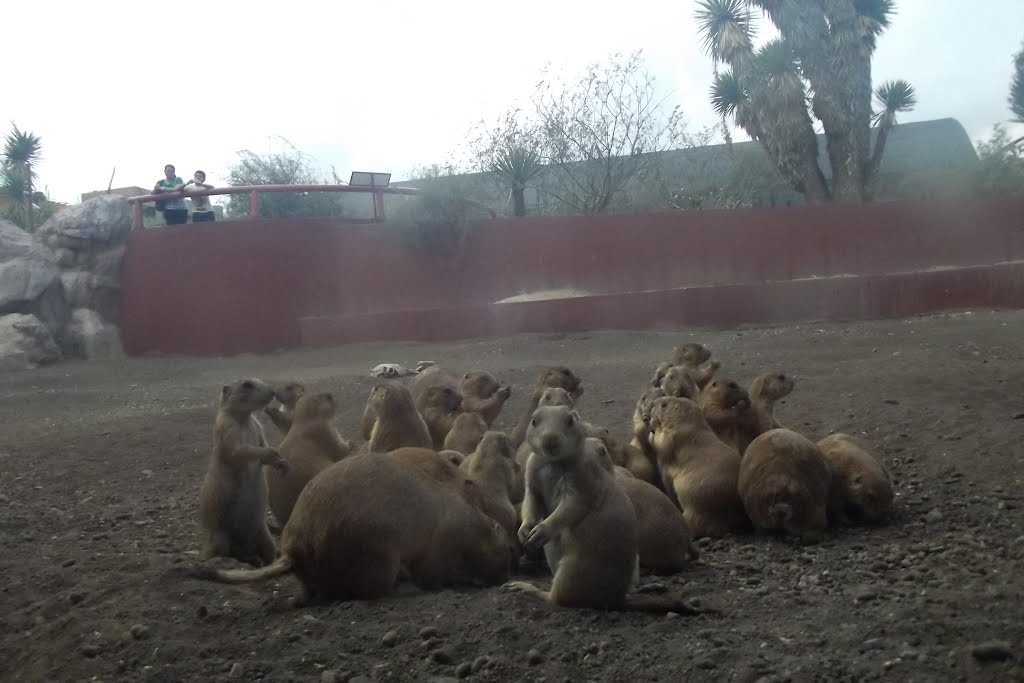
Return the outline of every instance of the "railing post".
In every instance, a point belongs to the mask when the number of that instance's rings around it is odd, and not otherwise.
[[[259,217],[259,195],[257,191],[252,191],[249,195],[249,213],[250,217]]]
[[[133,202],[133,230],[138,230],[143,228],[144,224],[143,209],[142,202],[138,201]]]
[[[374,214],[375,220],[385,220],[384,203],[384,194],[383,190],[376,190],[374,193]]]

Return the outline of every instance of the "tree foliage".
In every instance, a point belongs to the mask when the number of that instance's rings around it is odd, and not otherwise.
[[[39,178],[34,166],[42,159],[42,141],[40,137],[32,133],[20,130],[17,125],[12,124],[12,131],[5,136],[2,157],[0,161],[0,193],[5,198],[2,205],[4,217],[30,232],[52,213],[53,209],[44,194],[34,191],[34,182]]]
[[[642,50],[626,55],[616,54],[606,61],[588,65],[583,74],[575,78],[562,79],[546,67],[527,107],[512,107],[493,128],[481,125],[470,147],[476,169],[494,173],[510,193],[515,215],[525,214],[524,189],[534,187],[557,212],[600,213],[619,206],[630,185],[641,181],[657,160],[656,153],[686,145],[682,114],[678,107],[669,107],[657,91],[655,80],[644,65]]]
[[[890,81],[871,91],[871,59],[879,35],[888,27],[896,4],[891,0],[701,0],[697,14],[704,46],[717,65],[710,98],[717,113],[730,117],[753,138],[760,141],[784,177],[811,203],[870,200],[889,131],[896,123],[896,114],[913,109],[917,101],[913,88],[905,81]],[[756,25],[753,10],[758,8],[778,30],[780,36],[755,49]],[[832,182],[828,183],[818,161],[818,146],[813,120],[820,120],[826,140]],[[873,151],[871,143],[871,122],[879,126]],[[881,109],[872,110],[872,95]],[[717,64],[727,65],[719,73]]]
[[[1014,116],[1014,120],[1019,123],[1024,123],[1024,44],[1023,42],[1021,48],[1014,56],[1014,71],[1011,83],[1009,98],[1009,107]]]
[[[1011,144],[1009,133],[1004,125],[997,123],[989,140],[977,144],[978,160],[974,175],[973,188],[979,193],[999,196],[1024,194],[1024,155],[1019,145]]]
[[[301,185],[338,184],[340,179],[332,172],[330,179],[321,174],[310,157],[288,143],[289,151],[260,155],[246,149],[238,153],[238,160],[228,168],[228,182],[235,186],[274,184],[281,185]],[[335,216],[344,215],[342,193],[314,192],[262,193],[259,198],[260,217]],[[244,195],[230,195],[226,211],[229,216],[246,216],[249,212],[249,197]]]

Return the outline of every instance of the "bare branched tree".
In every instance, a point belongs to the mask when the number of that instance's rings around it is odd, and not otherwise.
[[[632,181],[642,176],[656,160],[656,153],[677,147],[683,138],[684,125],[679,107],[667,108],[666,99],[657,93],[654,77],[644,67],[641,50],[626,56],[617,53],[607,63],[590,65],[585,74],[574,83],[562,84],[551,78],[547,69],[533,97],[539,125],[537,129],[550,173],[546,174],[543,190],[564,207],[580,213],[598,213],[609,209],[616,195]]]

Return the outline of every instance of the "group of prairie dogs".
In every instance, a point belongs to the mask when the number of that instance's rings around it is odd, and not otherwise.
[[[662,575],[680,571],[699,556],[690,540],[758,529],[783,531],[810,542],[819,539],[828,524],[881,520],[893,500],[891,480],[882,462],[860,440],[838,433],[814,443],[777,423],[772,406],[793,390],[793,380],[778,372],[763,373],[745,390],[719,373],[720,365],[701,344],[678,346],[670,362],[662,363],[635,406],[632,441],[617,440],[607,428],[582,420],[577,407],[584,383],[566,366],[544,368],[531,390],[529,405],[510,434],[491,428],[512,391],[487,372],[471,371],[458,378],[437,365],[419,371],[410,382],[382,380],[371,389],[359,428],[365,443],[357,450],[335,428],[336,403],[331,393],[311,393],[296,382],[275,386],[253,378],[223,386],[215,427],[215,448],[200,492],[201,558],[232,557],[257,568],[233,570],[193,567],[187,573],[199,578],[240,584],[293,573],[304,589],[300,602],[384,597],[403,578],[423,587],[503,584],[523,557],[545,562],[553,577],[549,592],[525,582],[504,583],[504,588],[564,606],[660,611],[689,609],[680,601],[632,594],[641,568]],[[255,413],[263,411],[284,436],[276,448],[270,447]],[[267,506],[282,526],[279,553],[267,524]]]

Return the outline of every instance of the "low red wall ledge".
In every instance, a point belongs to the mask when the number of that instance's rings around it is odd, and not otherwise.
[[[902,317],[969,308],[1024,308],[1024,261],[1004,264],[886,275],[819,278],[764,283],[710,286],[465,307],[393,311],[351,316],[322,316],[302,318],[299,322],[302,345],[328,346],[371,341],[445,341],[526,333],[551,333],[614,329],[645,329],[683,325],[727,328],[749,323],[772,324],[819,320],[857,320]]]

